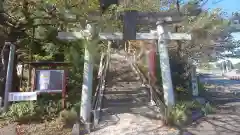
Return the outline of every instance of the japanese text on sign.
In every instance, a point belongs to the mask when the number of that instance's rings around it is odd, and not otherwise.
[[[10,93],[9,94],[9,98],[8,96],[9,101],[28,101],[37,100],[37,93],[35,92],[12,92]]]

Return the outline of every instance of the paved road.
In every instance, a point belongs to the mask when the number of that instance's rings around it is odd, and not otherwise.
[[[240,135],[240,81],[224,79],[225,78],[215,76],[213,75],[204,75],[200,80],[205,83],[208,87],[207,86],[208,90],[207,96],[209,100],[217,106],[217,109],[216,114],[209,115],[206,117],[199,120],[198,121],[187,128],[186,129],[194,135]]]

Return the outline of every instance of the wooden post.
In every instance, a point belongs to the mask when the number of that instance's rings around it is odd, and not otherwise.
[[[5,86],[4,104],[3,112],[7,112],[8,110],[9,103],[8,96],[9,98],[9,93],[12,89],[12,82],[13,76],[12,78],[13,72],[14,57],[15,53],[15,45],[11,44],[13,43],[6,42],[5,44],[9,45],[10,47],[9,57],[7,71]]]
[[[64,68],[63,77],[63,83],[62,96],[62,108],[65,109],[66,107],[66,99],[67,85],[67,72],[66,74],[67,70],[65,69]]]
[[[198,81],[197,83],[198,79],[197,81],[196,68],[196,66],[192,66],[191,76],[192,86],[192,94],[195,98],[196,97],[199,95],[198,86]]]

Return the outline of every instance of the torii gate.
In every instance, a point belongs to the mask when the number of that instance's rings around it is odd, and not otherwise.
[[[183,18],[179,14],[177,11],[172,13],[168,12],[162,13],[164,12],[152,12],[148,13],[144,12],[128,11],[130,12],[125,12],[124,19],[124,28],[123,33],[115,32],[117,33],[98,33],[99,39],[102,40],[123,40],[121,39],[128,40],[158,40],[158,50],[160,58],[160,63],[162,76],[162,80],[164,92],[164,97],[166,105],[170,108],[175,104],[174,93],[172,83],[167,45],[166,40],[191,40],[191,35],[184,33],[173,33],[169,32],[165,26],[168,24],[172,24],[177,22],[181,22]],[[82,89],[81,116],[85,122],[90,124],[91,113],[92,87],[93,68],[93,64],[92,57],[87,48],[85,50],[84,76]],[[83,39],[91,37],[92,35],[96,35],[92,26],[88,24],[85,30],[78,32],[58,32],[58,39],[68,40],[72,40]],[[157,26],[156,30],[152,31],[148,33],[136,33],[136,24],[150,24],[155,23]]]

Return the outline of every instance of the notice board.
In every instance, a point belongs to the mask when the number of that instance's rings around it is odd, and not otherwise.
[[[62,92],[64,85],[64,70],[36,70],[36,74],[35,78],[36,78],[35,86],[35,90],[41,92]]]

